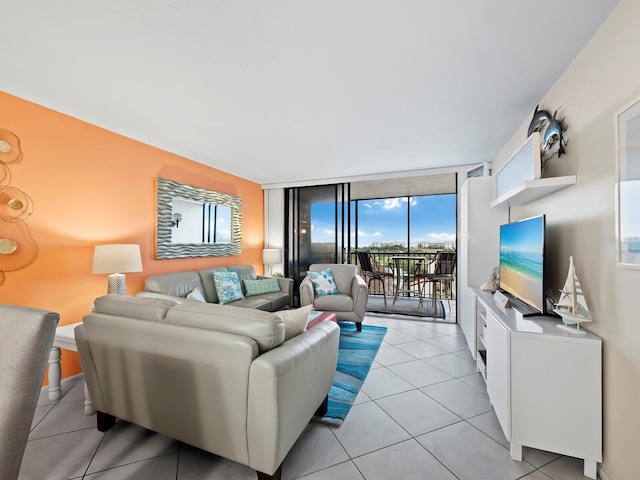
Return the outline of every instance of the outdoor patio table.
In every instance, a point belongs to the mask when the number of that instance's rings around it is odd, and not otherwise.
[[[416,263],[426,262],[427,256],[403,255],[391,257],[394,263],[394,267],[396,274],[396,283],[394,293],[394,299],[393,304],[395,304],[399,293],[405,293],[409,296],[417,293],[420,298],[421,298],[420,286],[418,285],[414,290],[412,282],[412,275],[415,270]],[[406,271],[401,268],[403,262],[406,262]]]

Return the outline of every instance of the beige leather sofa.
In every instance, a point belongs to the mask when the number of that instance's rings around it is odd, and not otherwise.
[[[194,302],[175,303],[169,300],[113,295],[106,295],[95,300],[94,310],[74,331],[86,383],[98,413],[98,429],[104,431],[112,426],[116,417],[139,425],[255,469],[259,478],[279,478],[283,460],[315,412],[325,403],[336,369],[340,327],[335,322],[325,322],[286,341],[283,320],[275,314],[257,310]]]
[[[356,323],[357,330],[361,331],[367,305],[369,288],[363,278],[357,274],[357,269],[355,265],[347,264],[313,264],[309,266],[308,271],[315,272],[320,272],[328,268],[331,269],[337,289],[340,293],[336,295],[328,295],[315,297],[313,284],[308,275],[302,281],[299,288],[301,306],[312,305],[315,310],[335,313],[340,321],[351,321]]]
[[[238,274],[244,295],[246,293],[242,279],[252,280],[270,278],[258,275],[252,265],[236,265],[234,266],[209,268],[197,271],[187,271],[149,276],[145,281],[145,291],[137,295],[161,298],[169,298],[178,302],[184,301],[189,293],[195,288],[201,292],[208,303],[219,303],[212,276],[212,272],[217,271],[224,272],[232,270]],[[254,296],[245,297],[245,299],[232,302],[226,305],[272,311],[291,308],[293,297],[293,280],[289,278],[278,278],[281,291]]]

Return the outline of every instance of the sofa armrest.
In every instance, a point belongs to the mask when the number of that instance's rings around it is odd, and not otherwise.
[[[281,291],[284,292],[288,293],[290,298],[290,302],[289,307],[291,308],[293,301],[293,283],[294,285],[293,279],[289,278],[275,277],[272,278],[277,278],[280,285]]]
[[[351,295],[353,299],[354,305],[354,313],[362,320],[365,316],[368,299],[368,294],[369,290],[367,284],[361,276],[357,275],[353,278],[352,284]]]
[[[314,295],[314,291],[313,284],[310,278],[307,275],[302,281],[299,288],[300,296],[300,306],[313,305]]]
[[[249,375],[249,386],[247,428],[249,455],[249,466],[259,471],[269,473],[277,469],[328,393],[331,387],[336,370],[340,329],[335,322],[323,322],[314,328],[292,338],[278,347],[261,355],[252,362]],[[273,438],[278,438],[279,442],[274,442]]]

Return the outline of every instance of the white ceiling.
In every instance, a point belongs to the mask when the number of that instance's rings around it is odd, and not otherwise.
[[[303,181],[463,165],[492,160],[596,31],[620,0],[453,0],[107,0],[22,0],[3,5],[0,29],[0,90],[34,102],[126,136],[262,184]]]

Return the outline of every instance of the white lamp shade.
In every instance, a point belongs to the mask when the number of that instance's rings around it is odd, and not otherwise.
[[[96,245],[94,251],[92,274],[96,274],[134,272],[142,272],[142,267],[140,246],[136,244],[114,244],[110,245]]]
[[[281,251],[278,249],[263,249],[263,264],[268,265],[272,265],[281,263]]]

